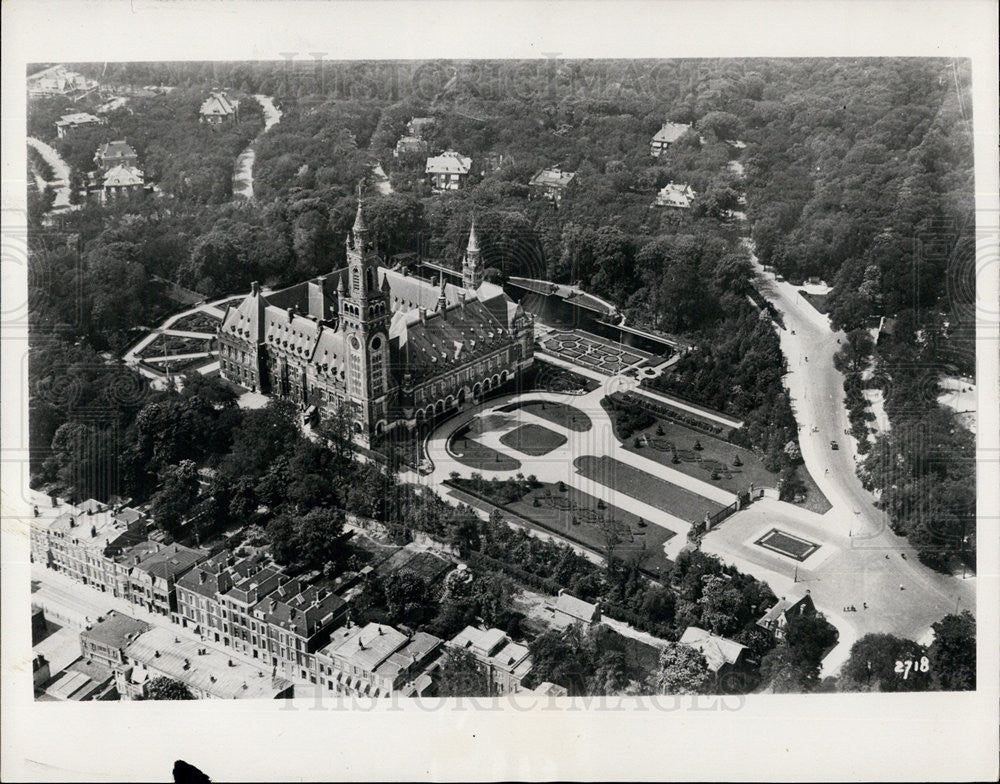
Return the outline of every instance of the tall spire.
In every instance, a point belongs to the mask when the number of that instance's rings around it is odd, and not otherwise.
[[[473,252],[477,252],[480,250],[478,236],[476,230],[475,218],[473,215],[468,243],[467,250]]]
[[[363,216],[363,204],[360,198],[360,194],[359,193],[358,207],[355,221],[353,225],[353,231],[355,234],[368,232]]]
[[[470,292],[476,292],[483,281],[483,269],[481,265],[481,256],[478,236],[475,223],[475,217],[473,216],[466,253],[462,265],[463,288]]]

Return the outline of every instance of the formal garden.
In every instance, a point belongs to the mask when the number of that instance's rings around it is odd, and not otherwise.
[[[623,494],[642,501],[686,521],[692,522],[702,520],[707,512],[713,514],[723,509],[724,505],[608,456],[585,455],[574,459],[574,466],[580,474]]]
[[[503,480],[481,477],[461,478],[454,474],[446,484],[484,500],[511,513],[542,530],[558,534],[605,555],[610,548],[615,557],[627,562],[638,559],[643,567],[652,572],[669,569],[672,563],[664,554],[663,545],[677,533],[649,522],[634,514],[581,491],[563,482],[554,483],[540,482],[533,477]]]
[[[528,455],[536,457],[545,455],[566,444],[567,440],[564,436],[549,429],[533,423],[527,423],[516,428],[501,436],[500,441],[505,445]]]
[[[589,416],[578,408],[559,402],[537,401],[519,402],[501,407],[497,410],[504,412],[523,410],[575,432],[586,432],[592,428],[592,422]]]

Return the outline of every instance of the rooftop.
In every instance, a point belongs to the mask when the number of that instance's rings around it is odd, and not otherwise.
[[[58,126],[73,125],[92,124],[101,123],[101,119],[92,114],[79,112],[80,113],[73,113],[61,116],[59,120],[54,123]]]
[[[105,187],[111,187],[140,185],[144,184],[144,176],[142,171],[135,167],[119,164],[110,169],[104,176],[103,183]]]
[[[576,172],[566,172],[557,167],[555,168],[543,168],[533,176],[529,182],[529,185],[550,187],[565,188],[576,176]]]
[[[729,639],[714,635],[707,631],[690,625],[684,632],[679,641],[680,644],[699,650],[705,658],[709,668],[712,672],[716,672],[723,666],[727,664],[735,664],[746,647]]]
[[[200,111],[201,115],[222,116],[232,115],[236,112],[239,102],[229,98],[224,92],[214,92],[201,104]]]
[[[558,612],[571,617],[588,623],[592,621],[598,613],[598,606],[577,598],[563,591],[561,591],[553,604],[553,609]]]
[[[129,660],[218,698],[226,699],[275,698],[293,684],[281,677],[273,677],[264,669],[235,658],[219,649],[209,647],[185,637],[179,637],[170,629],[155,626],[129,645],[125,653]]]
[[[155,577],[169,580],[177,578],[207,557],[207,551],[187,547],[175,543],[149,554],[134,567]]]
[[[471,157],[461,155],[460,153],[453,151],[447,151],[437,156],[429,157],[426,162],[425,173],[430,174],[468,174],[471,168],[472,162]]]
[[[105,616],[91,627],[80,632],[80,636],[101,644],[120,650],[125,648],[128,644],[151,628],[150,624],[123,614],[116,610],[110,610]]]
[[[690,124],[677,123],[673,122],[666,122],[653,137],[653,141],[657,142],[672,143],[676,141],[682,136],[691,128]]]

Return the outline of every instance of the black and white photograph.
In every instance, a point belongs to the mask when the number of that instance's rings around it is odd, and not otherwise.
[[[905,3],[843,4],[830,29],[844,51],[757,45],[736,39],[741,14],[781,20],[785,3],[609,3],[608,31],[647,18],[663,39],[631,26],[641,45],[605,50],[590,3],[200,3],[5,4],[3,223],[3,585],[4,637],[4,777],[45,780],[586,779],[990,778],[997,773],[998,289],[996,7],[956,2],[943,47],[910,51],[904,27],[882,49],[855,51],[851,22],[866,7],[905,19]],[[797,736],[758,735],[746,766],[715,746],[757,716]],[[948,4],[929,4],[906,22],[925,41]],[[870,736],[910,726],[921,734],[879,748]],[[446,42],[470,26],[482,49]],[[674,48],[686,18],[699,22],[690,42]],[[787,35],[801,35],[807,14],[789,14]],[[6,46],[32,22],[31,45]],[[776,766],[790,747],[796,766]]]

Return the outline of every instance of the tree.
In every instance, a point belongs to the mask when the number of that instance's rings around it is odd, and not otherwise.
[[[818,666],[824,653],[835,645],[839,636],[835,627],[827,621],[823,615],[817,612],[813,615],[802,615],[793,617],[789,619],[785,629],[785,642],[797,659],[811,666]]]
[[[847,661],[841,670],[839,685],[840,691],[877,691],[886,692],[909,691],[924,691],[930,687],[929,666],[925,669],[922,665],[926,659],[924,647],[913,641],[896,637],[890,634],[868,634],[853,644]]]
[[[802,693],[814,690],[819,681],[819,667],[809,663],[787,645],[778,645],[761,660],[760,671],[763,691],[779,693]]]
[[[974,616],[968,611],[964,611],[960,614],[951,614],[931,625],[935,633],[934,639],[927,652],[932,666],[932,678],[935,688],[950,691],[972,690],[976,689],[976,624]]]
[[[437,697],[472,697],[492,695],[492,686],[476,659],[470,652],[449,647],[433,676]]]
[[[198,499],[200,485],[196,464],[190,460],[183,460],[176,465],[164,467],[159,476],[159,488],[151,499],[150,514],[156,525],[164,531],[174,536],[178,534],[183,523],[190,515]]]
[[[696,649],[674,642],[663,649],[660,655],[658,668],[651,677],[650,686],[655,693],[670,695],[700,694],[706,691],[712,679],[705,657]]]
[[[158,676],[149,681],[145,690],[145,700],[191,700],[195,699],[186,685],[180,682],[164,676]]]

